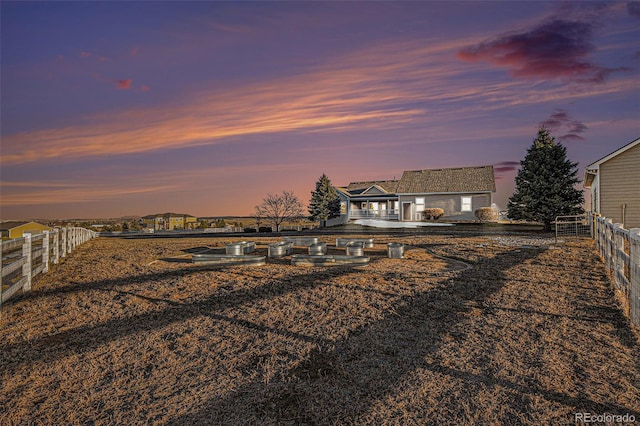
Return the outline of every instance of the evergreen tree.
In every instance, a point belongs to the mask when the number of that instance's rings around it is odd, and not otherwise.
[[[311,194],[311,198],[308,209],[311,220],[320,222],[320,226],[322,227],[326,225],[326,221],[340,216],[340,200],[335,189],[332,185],[330,180],[324,173],[316,183],[316,189]]]
[[[516,188],[508,203],[508,214],[510,218],[518,220],[531,220],[543,223],[546,231],[551,230],[551,225],[557,216],[580,214],[584,212],[582,205],[584,197],[582,192],[574,187],[579,181],[577,177],[577,163],[573,163],[566,158],[566,148],[555,140],[543,126],[528,151],[515,178]]]

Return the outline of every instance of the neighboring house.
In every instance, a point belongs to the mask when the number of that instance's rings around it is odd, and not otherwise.
[[[142,217],[142,224],[147,228],[158,230],[166,230],[189,229],[197,228],[198,222],[197,217],[185,214],[167,213],[162,214],[149,215]]]
[[[354,182],[345,187],[336,187],[341,203],[341,216],[329,224],[345,223],[352,219],[371,218],[387,220],[414,221],[423,220],[424,208],[442,208],[444,212],[443,220],[475,220],[474,211],[481,207],[490,207],[492,203],[492,195],[495,191],[495,180],[493,166],[483,166],[481,167],[470,167],[405,171],[400,180]]]
[[[163,214],[157,215],[148,215],[141,218],[143,226],[146,228],[156,230],[164,230],[165,228]]]
[[[43,231],[50,231],[53,229],[51,227],[36,222],[14,221],[12,222],[6,222],[0,223],[0,233],[2,238],[6,238],[13,239],[22,237],[24,233],[40,233]]]
[[[640,228],[640,138],[635,140],[586,167],[585,172],[584,187],[590,189],[591,195],[592,211],[611,219],[615,223],[621,223],[626,229]]]

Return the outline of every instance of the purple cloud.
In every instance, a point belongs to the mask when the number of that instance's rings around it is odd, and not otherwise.
[[[555,19],[527,31],[502,35],[493,40],[483,42],[474,46],[470,46],[459,51],[457,55],[460,59],[468,61],[485,61],[509,68],[511,73],[515,77],[534,77],[548,79],[559,78],[581,82],[602,82],[610,73],[619,69],[605,68],[589,62],[587,56],[596,49],[591,41],[593,36],[592,23]]]
[[[559,139],[563,141],[583,141],[586,139],[585,138],[579,135],[570,133],[562,136],[561,135]]]
[[[632,2],[628,2],[627,4],[627,8],[628,14],[632,16],[640,19],[640,2],[634,1]]]
[[[554,113],[539,124],[549,130],[555,132],[563,131],[565,134],[558,138],[562,141],[583,141],[586,139],[581,134],[585,132],[588,128],[585,124],[571,117],[567,111],[560,109],[556,109]]]
[[[494,171],[499,174],[502,173],[506,173],[514,171],[518,169],[520,165],[520,162],[514,161],[505,161],[494,164]],[[502,176],[500,176],[496,178],[500,178]]]

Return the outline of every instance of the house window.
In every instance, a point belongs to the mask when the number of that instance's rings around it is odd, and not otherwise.
[[[461,212],[471,212],[472,210],[472,197],[470,196],[464,196],[462,197],[461,198]]]
[[[346,214],[347,212],[347,203],[345,201],[341,201],[340,206],[340,213],[342,214]]]
[[[367,202],[362,202],[361,205],[361,209],[365,210],[366,208],[367,210]]]
[[[416,197],[415,200],[415,220],[422,220],[424,211],[425,209],[425,198],[423,197]]]

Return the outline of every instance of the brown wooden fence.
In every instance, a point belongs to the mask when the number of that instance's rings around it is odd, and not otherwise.
[[[57,228],[51,231],[45,231],[40,234],[26,234],[21,238],[8,240],[0,242],[0,287],[1,291],[0,302],[0,311],[3,303],[20,291],[27,292],[31,290],[32,279],[39,274],[48,272],[50,265],[58,263],[79,245],[93,238],[97,235],[94,231],[77,227]]]
[[[615,224],[609,219],[600,217],[596,219],[595,236],[599,252],[607,268],[613,275],[615,288],[622,296],[624,307],[634,325],[640,326],[640,228],[626,229],[620,224]]]

